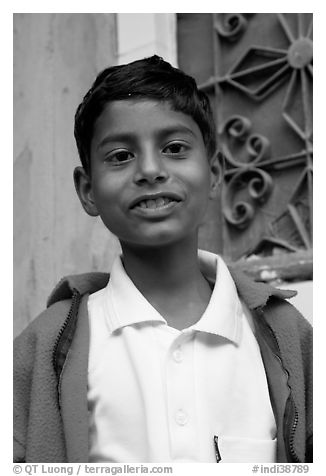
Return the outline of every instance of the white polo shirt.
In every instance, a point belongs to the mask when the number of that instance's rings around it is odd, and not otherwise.
[[[190,327],[181,331],[167,325],[166,321],[143,296],[126,274],[120,256],[114,261],[108,286],[90,296],[88,302],[90,337],[88,380],[89,429],[89,462],[217,462],[214,440],[216,436],[221,462],[276,462],[276,425],[270,401],[266,377],[259,348],[246,316],[248,312],[240,301],[232,278],[222,259],[213,253],[198,251],[201,269],[206,278],[215,280],[215,284],[208,306],[199,321]]]

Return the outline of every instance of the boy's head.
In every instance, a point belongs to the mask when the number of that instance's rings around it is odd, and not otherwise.
[[[175,68],[158,56],[154,56],[136,61],[123,65],[109,67],[101,72],[79,106],[75,116],[75,137],[81,162],[86,172],[91,174],[90,157],[90,151],[94,130],[95,123],[108,103],[119,100],[125,100],[150,99],[169,103],[172,110],[178,111],[190,116],[197,124],[202,134],[208,157],[212,157],[216,151],[216,133],[214,121],[209,101],[205,93],[198,90],[195,80],[181,71]]]
[[[205,94],[198,91],[195,81],[156,56],[125,65],[108,68],[99,75],[76,112],[75,135],[83,167],[76,167],[74,177],[76,189],[85,211],[92,216],[100,215],[105,226],[118,237],[124,251],[128,245],[147,246],[159,246],[180,242],[185,239],[196,240],[199,226],[203,221],[209,198],[215,197],[219,176],[219,168],[216,156],[215,127],[209,103]]]

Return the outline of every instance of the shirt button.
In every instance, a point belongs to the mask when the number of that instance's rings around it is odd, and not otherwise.
[[[178,363],[182,362],[183,358],[183,354],[181,350],[180,349],[176,349],[173,353],[173,359]]]
[[[175,415],[175,419],[177,423],[177,424],[182,426],[186,424],[188,421],[188,415],[182,410],[178,410]]]

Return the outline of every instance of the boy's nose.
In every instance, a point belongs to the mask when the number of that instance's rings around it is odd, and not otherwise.
[[[153,153],[150,152],[143,155],[137,159],[137,168],[135,172],[134,178],[135,184],[141,185],[147,183],[151,184],[158,183],[166,181],[168,177],[168,173],[164,166],[162,158]]]

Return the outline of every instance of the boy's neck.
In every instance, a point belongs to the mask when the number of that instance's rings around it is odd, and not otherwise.
[[[182,242],[158,248],[139,248],[127,246],[122,244],[124,268],[135,285],[148,301],[156,308],[172,327],[180,329],[187,327],[198,321],[208,304],[211,293],[210,286],[200,271],[198,259],[198,245],[197,240]]]

